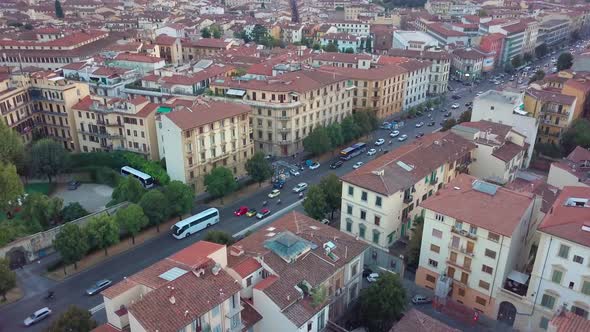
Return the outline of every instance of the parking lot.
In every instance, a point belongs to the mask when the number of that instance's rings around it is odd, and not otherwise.
[[[105,208],[105,206],[111,199],[113,188],[105,185],[86,183],[82,183],[76,190],[68,190],[68,184],[60,185],[52,196],[62,198],[64,206],[66,206],[70,203],[77,202],[81,204],[87,211],[94,212]]]

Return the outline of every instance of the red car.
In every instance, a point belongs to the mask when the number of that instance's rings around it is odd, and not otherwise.
[[[235,212],[234,210],[234,215],[237,216],[241,216],[247,213],[249,209],[245,206],[240,206]]]

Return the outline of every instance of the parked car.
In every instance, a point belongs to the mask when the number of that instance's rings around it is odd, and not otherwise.
[[[80,182],[75,180],[71,180],[73,181],[68,182],[68,190],[75,190],[80,186]]]
[[[370,268],[366,267],[365,266],[362,273],[362,277],[364,278],[368,277],[372,272],[373,274],[373,272]]]
[[[449,112],[445,114],[444,113],[444,117],[448,117],[447,118],[451,116],[452,114],[453,113]]]
[[[432,300],[428,297],[421,295],[415,295],[411,300],[412,303],[415,304],[427,304],[432,302]]]
[[[271,191],[268,195],[269,198],[274,198],[280,195],[280,190],[276,189],[275,189]]]
[[[293,192],[298,193],[303,191],[307,189],[308,185],[306,184],[308,183],[302,182],[298,184],[293,188]]]
[[[467,102],[466,104],[465,102],[465,107],[470,107],[472,104],[472,102]]]
[[[256,218],[258,219],[262,219],[270,215],[271,211],[269,209],[265,208],[261,210],[261,211],[256,214]]]
[[[377,152],[377,150],[373,148],[371,149],[367,152],[367,155],[372,156],[376,154]]]
[[[369,283],[371,283],[376,282],[379,278],[379,274],[377,273],[372,273],[370,274],[366,277],[366,278]]]
[[[377,140],[376,140],[374,144],[375,146],[379,146],[384,144],[385,142],[385,140],[381,138]]]
[[[454,94],[456,95],[452,95],[452,99],[456,100],[461,99],[461,96]]]
[[[424,136],[424,133],[422,132],[418,132],[415,136],[416,138],[420,138]]]
[[[393,138],[397,137],[400,133],[399,131],[395,130],[393,131],[388,135]]]
[[[341,167],[343,165],[343,161],[339,160],[332,162],[329,167],[332,169],[335,169]]]
[[[300,174],[300,172],[296,169],[291,168],[290,170],[289,168],[289,173],[293,176],[299,176]]]
[[[112,285],[112,281],[108,279],[104,279],[96,282],[96,283],[86,290],[86,294],[91,296],[97,294],[103,290],[111,286]]]
[[[24,320],[24,325],[27,326],[27,327],[39,322],[50,316],[52,312],[47,306],[36,311]]]
[[[420,121],[422,122],[416,123],[415,127],[418,128],[422,127],[424,124],[424,122]]]
[[[403,141],[404,141],[409,137],[405,134],[402,135],[398,137],[398,141],[402,142]]]
[[[435,125],[435,121],[431,121],[426,125],[430,127]]]
[[[251,209],[250,208],[246,214],[246,216],[250,218],[251,217],[255,216],[257,214],[257,210],[252,208]]]
[[[330,221],[327,219],[323,219],[322,218],[321,223],[325,225],[329,225]]]
[[[273,189],[282,189],[284,185],[284,181],[280,180],[276,181],[274,181],[273,184]]]
[[[391,127],[391,123],[387,122],[383,122],[381,126],[379,127],[382,129],[384,129],[389,130]]]
[[[459,108],[459,105],[456,103],[452,104],[451,107],[452,109],[456,109]]]
[[[358,162],[353,165],[353,169],[357,169],[361,167],[364,163],[360,161]]]
[[[320,163],[318,162],[313,162],[310,166],[309,164],[309,169],[312,170],[314,170],[320,167]]]
[[[249,208],[246,206],[242,206],[238,208],[238,209],[234,211],[234,215],[237,216],[241,216],[245,214],[249,211]]]

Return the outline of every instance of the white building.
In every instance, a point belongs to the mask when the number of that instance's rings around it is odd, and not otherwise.
[[[528,145],[528,149],[523,167],[528,167],[533,154],[534,147],[537,136],[539,120],[523,110],[522,94],[505,91],[490,90],[474,98],[471,121],[478,121],[485,120],[501,124],[509,125],[518,132],[526,136],[525,141]]]
[[[366,23],[351,21],[345,21],[343,22],[336,22],[331,24],[336,27],[338,32],[341,33],[351,34],[357,36],[368,37],[370,34],[370,24]]]
[[[590,168],[590,151],[579,146],[577,146],[569,155],[561,160],[552,163],[550,167],[547,183],[560,189],[564,188],[566,186],[571,186],[590,187],[590,178],[588,175]]]
[[[412,59],[408,59],[407,61],[397,64],[408,71],[404,93],[403,109],[406,110],[409,108],[423,104],[426,100],[431,77],[431,62],[422,60]]]
[[[198,9],[201,15],[223,15],[225,10],[224,9],[223,7],[211,6],[204,6]]]
[[[435,47],[439,47],[439,42],[428,34],[420,31],[409,31],[395,30],[393,36],[393,48],[408,50],[412,50],[423,51],[429,48]]]

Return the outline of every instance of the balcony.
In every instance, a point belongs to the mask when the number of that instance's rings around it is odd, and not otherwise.
[[[471,268],[469,264],[469,266],[464,264],[462,265],[461,265],[456,262],[449,259],[447,259],[446,262],[449,265],[458,268],[467,272],[471,273]]]
[[[53,112],[44,110],[34,109],[33,108],[33,113],[42,114],[51,115],[55,116],[68,117],[68,113],[66,112]]]
[[[404,196],[403,203],[406,204],[410,204],[414,199],[413,195],[406,195],[408,196]]]
[[[451,232],[475,241],[477,240],[477,236],[474,234],[472,234],[465,230],[459,229],[457,227],[453,226],[451,230]]]
[[[449,244],[449,249],[459,252],[472,257],[474,256],[474,252],[472,251],[467,251],[465,247],[463,246],[454,246],[451,241]]]
[[[555,108],[547,107],[542,107],[541,110],[542,113],[549,113],[565,117],[569,117],[570,113],[570,112],[564,110],[560,110]]]
[[[124,135],[115,134],[111,134],[106,132],[92,132],[84,130],[78,130],[78,132],[83,134],[85,135],[96,136],[101,138],[116,139],[123,139],[124,137]]]
[[[501,289],[503,292],[521,299],[526,296],[528,290],[529,282],[529,275],[513,270],[507,276]]]
[[[278,116],[277,118],[278,120],[287,121],[291,119],[289,116]]]
[[[290,132],[291,130],[291,128],[279,128],[278,131],[281,132]]]
[[[431,186],[436,186],[438,183],[439,182],[439,178],[437,177],[433,178],[433,179],[431,178],[428,184]]]

